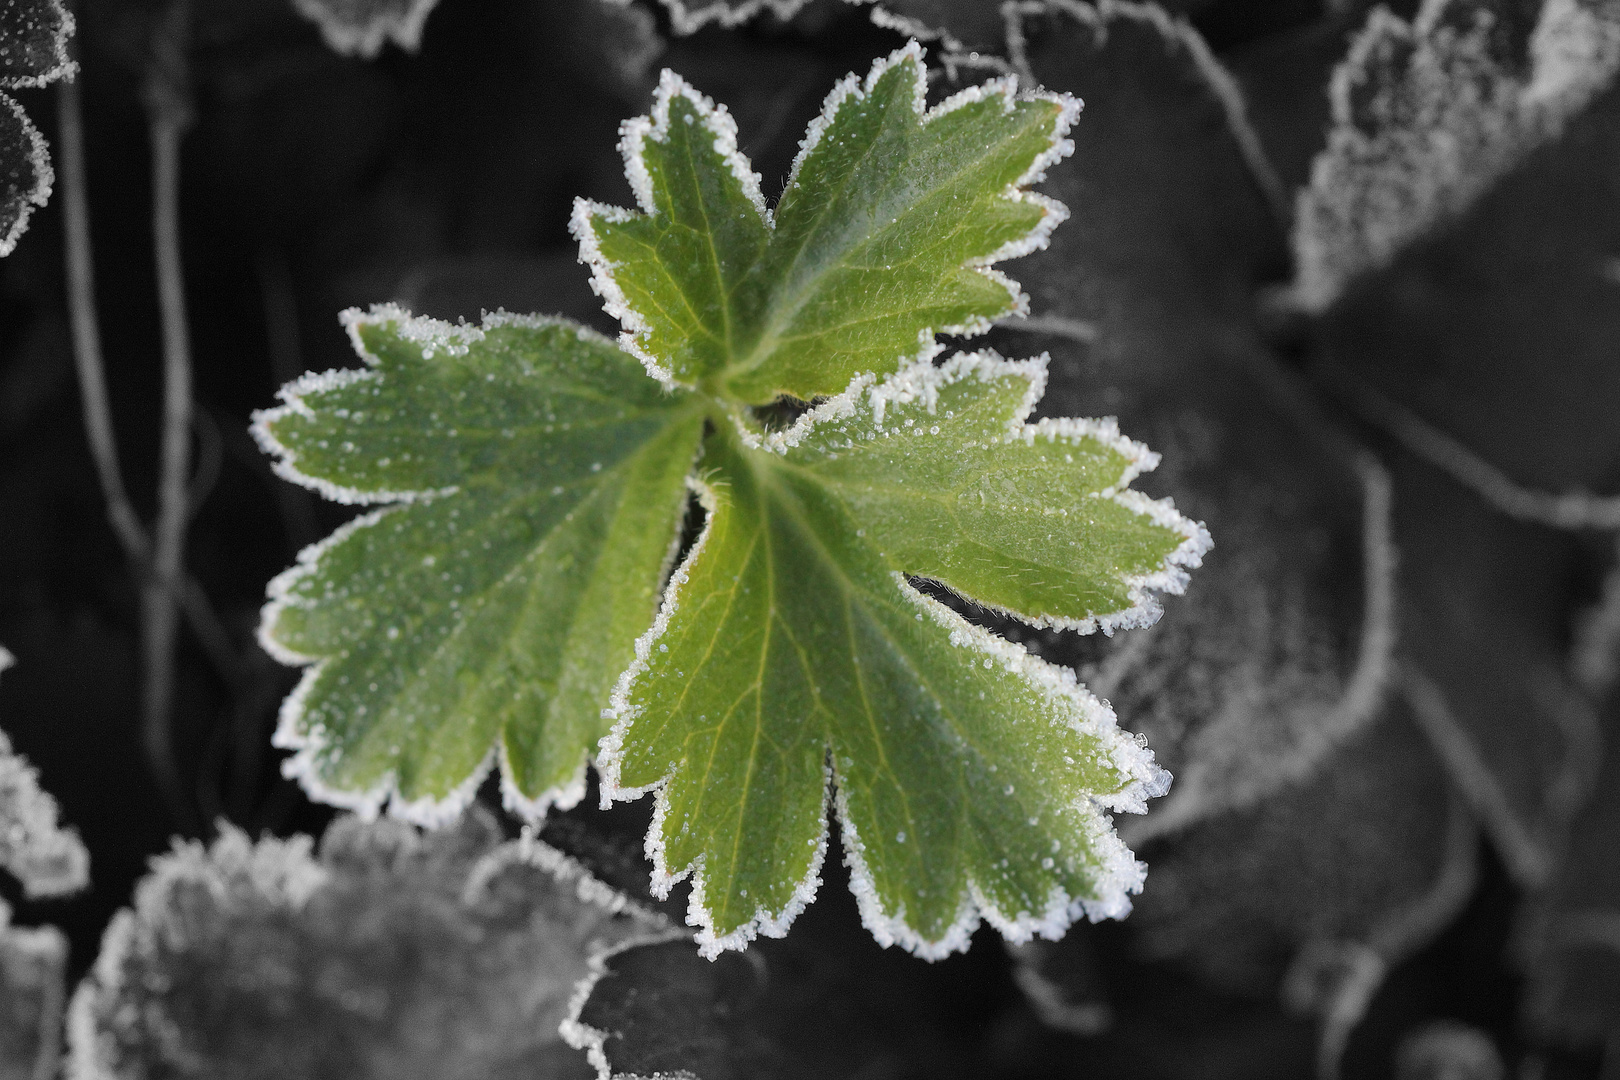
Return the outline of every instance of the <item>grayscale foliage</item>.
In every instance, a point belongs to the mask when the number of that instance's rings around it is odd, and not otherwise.
[[[389,40],[408,53],[419,49],[424,24],[439,0],[292,0],[294,8],[302,15],[318,25],[327,44],[337,53],[369,59],[376,57]]]
[[[308,837],[254,841],[228,825],[211,845],[178,844],[137,888],[134,908],[120,912],[109,928],[95,969],[74,996],[69,1024],[71,1080],[154,1080],[159,1077],[378,1077],[435,1080],[589,1075],[583,1059],[557,1035],[577,982],[587,974],[593,957],[629,941],[669,935],[669,925],[589,876],[578,864],[529,837],[503,843],[491,814],[473,810],[456,827],[424,835],[405,823],[340,818],[326,831],[317,856]]]

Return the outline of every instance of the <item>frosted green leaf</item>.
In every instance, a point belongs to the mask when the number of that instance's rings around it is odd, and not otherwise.
[[[388,504],[302,552],[297,565],[273,581],[260,632],[265,647],[286,662],[312,665],[282,711],[276,745],[298,749],[288,768],[315,797],[372,811],[391,798],[393,813],[424,822],[448,820],[466,804],[498,750],[507,805],[531,814],[581,798],[587,754],[607,728],[600,715],[615,680],[632,658],[633,642],[652,620],[687,501],[686,483],[704,421],[689,395],[667,393],[609,340],[564,320],[494,314],[477,327],[412,318],[393,306],[343,317],[368,369],[306,376],[281,391],[285,405],[256,416],[255,432],[282,475],[341,501]]]
[[[1073,148],[1065,137],[1080,104],[1066,95],[1018,91],[1010,76],[964,90],[925,111],[926,78],[920,47],[913,43],[876,63],[864,80],[852,74],[837,85],[808,129],[779,202],[768,210],[756,175],[737,149],[737,131],[729,114],[666,69],[650,114],[625,123],[621,147],[640,213],[579,199],[571,225],[606,307],[625,327],[620,342],[663,381],[713,390],[749,403],[767,403],[784,394],[805,400],[841,392],[858,373],[892,374],[905,359],[934,354],[936,333],[982,333],[992,319],[1026,309],[1019,287],[989,265],[1039,248],[1067,212],[1061,204],[1025,189]]]
[[[1169,775],[1070,674],[975,626],[912,584],[918,577],[1036,624],[1092,630],[1147,624],[1158,614],[1150,589],[1178,591],[1210,542],[1202,527],[1127,488],[1157,458],[1104,421],[1025,420],[1045,385],[1045,360],[1014,363],[976,353],[938,366],[921,360],[876,386],[863,379],[771,437],[718,423],[704,445],[702,496],[710,515],[704,532],[672,579],[659,617],[613,695],[617,722],[599,757],[606,799],[660,790],[649,844],[657,890],[693,873],[690,919],[708,956],[763,934],[779,936],[815,891],[826,846],[828,799],[834,799],[864,921],[877,939],[934,959],[964,947],[981,914],[1012,940],[1060,935],[1074,918],[1122,915],[1143,871],[1111,830],[1105,810],[1142,810],[1145,797],[1164,793]]]

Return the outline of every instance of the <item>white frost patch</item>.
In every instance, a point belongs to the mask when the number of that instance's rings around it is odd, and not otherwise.
[[[46,206],[55,180],[45,139],[29,119],[19,103],[4,93],[0,93],[0,107],[9,110],[28,146],[25,154],[26,168],[33,173],[34,183],[32,189],[20,193],[17,203],[5,210],[17,214],[9,229],[0,238],[0,258],[10,254],[27,228],[34,209]]]
[[[415,52],[419,48],[423,27],[438,0],[293,0],[293,5],[300,15],[316,23],[329,47],[341,55],[372,59],[380,53],[386,41],[391,40],[406,52]]]

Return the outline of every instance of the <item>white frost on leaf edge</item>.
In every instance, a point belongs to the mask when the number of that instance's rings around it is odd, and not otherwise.
[[[702,94],[672,69],[662,69],[650,113],[625,120],[621,125],[618,148],[625,163],[626,176],[641,213],[650,217],[657,212],[650,175],[644,163],[645,142],[665,143],[669,129],[669,108],[675,96],[685,98],[713,139],[714,149],[724,160],[768,230],[772,227],[771,213],[760,190],[761,179],[738,148],[736,123],[725,106]],[[677,385],[672,371],[642,347],[637,336],[651,328],[629,302],[612,274],[617,265],[606,260],[591,222],[595,216],[616,224],[636,217],[635,211],[576,197],[568,228],[580,246],[579,261],[591,269],[590,288],[603,299],[604,310],[622,324],[619,346],[641,361],[650,375],[667,388]]]
[[[713,487],[694,476],[687,482],[708,516],[685,559],[671,574],[654,624],[635,642],[635,658],[614,686],[609,709],[603,712],[615,721],[609,733],[600,740],[597,766],[600,778],[600,806],[606,810],[613,802],[633,800],[655,791],[653,818],[644,842],[644,853],[653,866],[649,886],[655,897],[666,898],[674,885],[690,876],[692,883],[686,922],[699,929],[695,939],[701,955],[714,960],[724,949],[741,950],[759,936],[783,938],[794,920],[814,898],[821,884],[820,871],[825,859],[828,839],[827,796],[832,779],[830,769],[824,771],[824,794],[819,831],[805,877],[795,885],[794,892],[781,911],[772,913],[760,905],[748,922],[726,934],[715,935],[713,915],[704,905],[705,877],[701,858],[679,872],[671,873],[666,862],[662,827],[668,813],[667,778],[639,788],[626,788],[620,782],[623,741],[635,713],[627,697],[636,679],[648,669],[653,645],[662,637],[680,604],[679,589],[689,579],[689,568],[707,545],[717,501]]]
[[[838,81],[825,98],[820,112],[808,125],[783,188],[784,194],[795,185],[802,165],[819,143],[846,98],[865,98],[889,69],[908,60],[916,65],[912,106],[923,125],[965,106],[999,94],[1008,114],[1018,101],[1046,100],[1060,107],[1049,145],[1003,193],[1003,199],[1040,205],[1044,214],[1029,233],[965,264],[1006,289],[1012,305],[1004,315],[1028,315],[1029,299],[1018,284],[992,266],[1048,247],[1052,231],[1070,216],[1065,204],[1028,188],[1044,180],[1048,168],[1072,154],[1075,144],[1067,137],[1084,104],[1070,94],[1018,90],[1017,75],[1005,75],[959,91],[932,108],[927,107],[926,51],[916,39],[876,62],[864,77],[851,72]],[[668,106],[675,95],[685,97],[714,137],[714,149],[724,159],[770,232],[774,231],[774,214],[762,195],[761,178],[738,148],[736,123],[727,109],[692,87],[681,76],[667,68],[662,71],[651,112],[623,122],[619,146],[637,205],[644,216],[656,213],[650,178],[642,158],[646,140],[662,143],[668,134]],[[579,261],[591,269],[591,288],[603,301],[604,311],[621,322],[620,346],[643,362],[649,374],[667,388],[678,385],[671,369],[641,346],[638,335],[652,329],[630,303],[612,274],[617,267],[602,254],[592,218],[618,224],[635,217],[637,211],[576,197],[568,226],[580,248]],[[943,349],[934,340],[940,335],[973,336],[988,332],[993,320],[977,316],[966,323],[920,329],[918,352],[898,358],[901,363],[929,359]]]
[[[326,0],[293,0],[293,5],[300,15],[317,24],[328,47],[341,55],[372,59],[380,53],[386,41],[390,39],[404,51],[414,53],[419,49],[425,22],[439,0],[407,0],[404,10],[375,15],[369,22],[356,23],[335,12]]]
[[[0,237],[0,258],[8,255],[13,251],[28,226],[33,211],[46,205],[52,192],[55,177],[45,139],[29,119],[21,105],[7,94],[0,93],[0,108],[9,109],[29,147],[26,160],[34,174],[35,182],[32,190],[20,193],[16,207],[17,216],[10,229]]]
[[[123,964],[137,946],[143,923],[152,931],[171,914],[169,898],[175,884],[192,884],[218,898],[223,875],[244,872],[259,895],[277,899],[296,912],[330,878],[330,871],[312,856],[313,838],[301,833],[285,840],[268,837],[255,844],[242,829],[223,821],[219,836],[206,848],[201,841],[173,839],[171,850],[152,859],[150,873],[136,883],[131,906],[118,909],[104,931],[96,960],[71,997],[67,1012],[67,1075],[74,1080],[121,1080],[113,1065],[118,1057],[112,1034],[98,1034],[96,1009],[99,1000],[120,996],[124,983]]]
[[[749,921],[726,935],[715,935],[713,914],[705,907],[702,857],[675,874],[667,866],[662,826],[668,815],[667,778],[633,789],[619,783],[624,740],[637,713],[628,697],[678,608],[690,568],[706,546],[718,503],[713,487],[696,477],[687,481],[709,517],[684,560],[671,575],[654,624],[635,642],[635,659],[615,684],[608,711],[615,724],[599,743],[600,807],[655,793],[654,813],[643,850],[652,864],[651,889],[660,899],[689,875],[693,881],[686,921],[696,928],[700,954],[712,960],[726,950],[742,950],[759,936],[782,937],[819,890],[828,837],[827,799],[837,808],[845,857],[863,923],[883,947],[897,944],[923,959],[936,960],[966,949],[982,917],[1013,943],[1041,936],[1056,941],[1082,915],[1093,922],[1128,915],[1131,895],[1142,891],[1146,870],[1115,832],[1106,811],[1145,814],[1146,800],[1167,794],[1172,778],[1142,740],[1120,729],[1111,707],[1081,686],[1072,671],[1046,662],[1020,646],[971,623],[945,605],[915,590],[897,570],[892,576],[903,594],[949,632],[952,645],[977,651],[1047,692],[1049,700],[1072,700],[1071,730],[1099,739],[1128,783],[1114,795],[1091,798],[1089,841],[1101,865],[1094,897],[1076,899],[1055,884],[1042,913],[1007,916],[988,901],[970,878],[957,918],[938,941],[927,941],[905,923],[903,913],[885,912],[860,851],[864,850],[832,768],[826,766],[821,830],[808,872],[779,913],[760,907]],[[1046,419],[1028,425],[1027,417],[1044,392],[1048,356],[1012,362],[986,350],[953,357],[939,368],[924,360],[908,366],[875,387],[869,374],[857,375],[843,393],[818,405],[782,433],[781,446],[769,445],[755,432],[744,432],[756,449],[786,453],[819,423],[852,416],[868,393],[878,421],[887,402],[928,401],[940,387],[973,375],[987,381],[1011,373],[1030,382],[1016,417],[1009,421],[1008,440],[1065,437],[1103,439],[1130,461],[1119,487],[1158,464],[1158,455],[1119,433],[1114,420]],[[1162,611],[1150,588],[1179,594],[1212,542],[1206,527],[1179,514],[1168,499],[1154,500],[1131,489],[1115,490],[1110,497],[1187,538],[1154,574],[1129,576],[1131,606],[1112,615],[1068,622],[1063,628],[1105,632],[1153,624]]]
[[[566,811],[583,799],[587,782],[583,763],[567,783],[529,798],[515,786],[502,739],[463,782],[441,797],[402,798],[397,788],[397,777],[391,770],[370,788],[360,791],[331,787],[319,779],[319,758],[326,745],[318,733],[299,730],[306,699],[330,659],[292,651],[272,636],[282,609],[293,605],[290,592],[298,581],[315,572],[325,552],[412,502],[456,493],[456,487],[420,492],[366,491],[338,486],[298,471],[294,451],[277,441],[268,428],[276,419],[294,412],[313,415],[304,395],[375,378],[380,359],[365,349],[358,330],[364,324],[393,324],[403,338],[421,345],[425,359],[440,351],[462,356],[490,330],[511,326],[536,329],[559,326],[572,329],[579,338],[613,346],[611,339],[561,317],[486,312],[477,326],[412,315],[395,304],[374,304],[367,313],[352,307],[339,315],[367,369],[342,369],[306,374],[278,391],[285,405],[253,412],[251,432],[263,451],[278,456],[272,467],[278,475],[343,504],[388,503],[379,509],[347,521],[326,537],[299,551],[295,564],[274,577],[267,587],[268,600],[261,610],[257,640],[266,653],[282,664],[306,669],[298,684],[281,704],[271,746],[295,752],[280,765],[284,777],[296,781],[311,800],[351,811],[366,821],[383,813],[424,827],[437,828],[455,822],[475,798],[478,787],[499,763],[504,807],[532,822],[543,818],[551,806]]]
[[[704,4],[689,6],[681,0],[660,0],[670,13],[672,28],[678,36],[690,35],[712,22],[727,28],[739,26],[767,10],[783,23],[793,18],[811,0],[739,0],[733,3],[728,0],[712,0]]]
[[[70,57],[68,42],[76,32],[76,22],[73,14],[61,0],[44,0],[45,4],[52,9],[58,21],[53,43],[54,63],[52,67],[33,75],[15,76],[0,78],[0,88],[12,89],[40,88],[59,79],[72,79],[77,75],[79,65]]]
[[[1043,418],[1032,423],[1027,420],[1044,394],[1048,376],[1049,354],[1013,362],[988,349],[953,356],[937,367],[927,359],[911,362],[878,384],[868,372],[857,375],[845,391],[819,403],[783,430],[762,434],[737,423],[740,440],[750,448],[787,455],[822,425],[853,417],[865,403],[870,409],[876,431],[882,431],[887,408],[920,400],[932,414],[940,389],[972,377],[987,382],[1008,376],[1025,379],[1028,387],[1018,410],[1007,424],[1006,442],[1094,440],[1124,457],[1127,466],[1111,487],[1097,493],[1185,538],[1154,572],[1120,578],[1127,588],[1128,606],[1116,612],[1082,618],[1031,615],[975,600],[975,604],[1038,627],[1111,635],[1118,630],[1152,626],[1163,612],[1156,593],[1181,595],[1189,581],[1188,570],[1198,568],[1214,542],[1205,526],[1178,513],[1171,498],[1153,499],[1129,487],[1137,477],[1158,467],[1160,455],[1119,432],[1116,418]]]
[[[1068,726],[1076,733],[1098,739],[1127,783],[1114,795],[1089,798],[1087,840],[1100,865],[1093,897],[1071,897],[1055,883],[1041,912],[1009,916],[992,905],[970,876],[956,921],[935,941],[926,940],[906,923],[904,912],[886,912],[864,858],[864,848],[840,787],[837,800],[845,860],[863,923],[882,946],[897,945],[930,962],[966,950],[982,918],[1012,943],[1026,942],[1037,936],[1056,941],[1082,916],[1092,922],[1126,917],[1132,908],[1130,896],[1142,891],[1147,869],[1117,836],[1107,812],[1146,813],[1146,800],[1167,794],[1172,778],[1142,741],[1119,727],[1111,707],[1086,691],[1069,669],[1050,664],[1017,645],[967,621],[948,607],[914,589],[896,572],[896,586],[938,625],[949,631],[952,645],[976,651],[1044,692],[1052,702],[1065,701],[1072,705]]]
[[[75,829],[60,824],[60,808],[55,798],[40,786],[38,771],[23,755],[16,753],[5,733],[0,731],[0,849],[0,863],[21,883],[27,898],[62,897],[79,891],[89,884],[90,855]],[[0,645],[0,673],[15,664],[15,657]],[[6,928],[10,908],[0,899],[0,931]]]

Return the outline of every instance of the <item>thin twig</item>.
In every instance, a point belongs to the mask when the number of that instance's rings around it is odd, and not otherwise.
[[[74,355],[87,437],[111,526],[129,561],[143,567],[150,558],[150,541],[131,503],[122,480],[107,391],[96,310],[92,250],[90,237],[80,89],[76,79],[58,84],[59,145],[68,303]]]
[[[89,220],[81,93],[77,81],[64,81],[58,85],[59,149],[64,217],[64,254],[72,343],[88,443],[112,529],[145,594],[154,582],[151,539],[130,500],[123,482],[112,418],[96,310],[93,257]],[[216,670],[233,694],[241,694],[245,680],[243,664],[200,585],[186,574],[177,581],[178,602],[189,626]]]
[[[1474,892],[1478,877],[1478,829],[1464,805],[1454,796],[1448,808],[1444,855],[1440,875],[1427,893],[1373,927],[1364,943],[1354,943],[1344,947],[1347,972],[1323,1007],[1317,1058],[1317,1074],[1320,1080],[1338,1080],[1349,1039],[1360,1023],[1390,970],[1439,935],[1458,915]]]
[[[1400,688],[1415,720],[1426,735],[1464,798],[1483,822],[1515,881],[1531,889],[1545,884],[1553,871],[1553,856],[1540,839],[1532,835],[1513,808],[1506,793],[1470,735],[1452,711],[1441,688],[1420,671],[1408,665],[1401,669]]]
[[[1620,542],[1616,543],[1613,563],[1604,578],[1598,603],[1580,614],[1575,624],[1570,659],[1571,675],[1595,702],[1604,700],[1620,678]]]
[[[171,717],[174,690],[178,609],[174,599],[182,578],[185,531],[190,517],[189,483],[193,393],[179,226],[180,143],[191,118],[185,82],[186,3],[176,0],[162,15],[153,37],[153,51],[144,94],[151,146],[154,250],[158,285],[164,361],[164,402],[157,517],[153,533],[151,575],[143,592],[143,654],[144,658],[143,735],[148,761],[179,823],[188,823],[192,816],[180,780],[172,744]]]
[[[1319,370],[1323,380],[1340,392],[1359,416],[1395,437],[1408,451],[1451,476],[1500,512],[1514,519],[1564,529],[1620,529],[1620,496],[1599,496],[1584,492],[1549,493],[1522,486],[1453,437],[1437,429],[1415,413],[1389,399],[1370,386],[1334,366],[1324,366]]]

